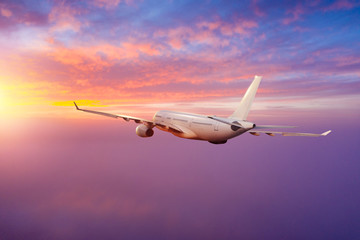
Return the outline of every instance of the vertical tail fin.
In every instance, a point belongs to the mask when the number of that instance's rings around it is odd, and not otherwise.
[[[231,118],[233,118],[241,120],[246,120],[247,116],[249,112],[256,93],[259,85],[261,81],[262,77],[263,76],[255,76],[254,80],[253,81],[247,90],[243,98],[242,99],[240,104],[235,111],[230,117]]]

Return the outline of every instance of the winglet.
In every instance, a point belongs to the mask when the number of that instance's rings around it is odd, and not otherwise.
[[[77,110],[80,110],[75,101],[74,100],[74,104]]]
[[[321,136],[325,136],[329,134],[330,132],[331,134],[331,130],[330,130],[328,131],[327,131],[321,134]]]

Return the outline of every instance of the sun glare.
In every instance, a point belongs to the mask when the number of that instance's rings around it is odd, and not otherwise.
[[[0,115],[4,115],[4,114],[6,110],[5,107],[6,109],[6,103],[4,95],[1,89],[0,90]]]
[[[1,86],[0,88],[0,112],[2,113],[6,112],[7,108],[9,104],[9,100],[8,100],[4,90]]]
[[[1,88],[0,91],[0,111],[2,111],[3,110],[4,100],[3,94]]]

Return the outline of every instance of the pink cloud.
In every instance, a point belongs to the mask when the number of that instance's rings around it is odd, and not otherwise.
[[[120,39],[115,43],[104,39],[91,42],[85,42],[80,39],[76,39],[68,45],[64,45],[57,42],[52,31],[61,31],[70,30],[79,32],[84,23],[80,21],[81,11],[59,4],[53,8],[49,16],[49,20],[53,25],[49,26],[50,34],[44,34],[48,45],[40,47],[36,53],[32,52],[30,58],[22,57],[14,66],[6,65],[15,69],[21,69],[22,78],[28,81],[34,81],[34,85],[43,90],[35,90],[24,84],[25,88],[29,88],[29,93],[38,96],[46,96],[50,99],[67,99],[75,95],[81,99],[106,99],[111,102],[129,101],[138,102],[159,102],[165,98],[169,101],[181,101],[238,96],[243,89],[236,82],[251,79],[252,75],[265,73],[267,78],[282,72],[296,74],[304,65],[310,73],[314,68],[311,63],[317,62],[317,72],[322,72],[321,67],[328,68],[329,64],[317,60],[316,56],[312,56],[305,60],[285,62],[287,63],[271,62],[279,52],[269,44],[269,50],[260,54],[261,49],[256,46],[250,49],[241,49],[241,44],[233,43],[234,39],[241,41],[243,37],[251,36],[252,32],[259,26],[256,21],[239,19],[229,22],[223,21],[219,18],[212,20],[202,20],[190,26],[186,25],[160,30],[154,33],[142,33],[141,38],[137,38],[139,30],[133,30],[126,39]],[[350,62],[358,64],[358,58],[330,59],[332,66],[342,67]],[[287,15],[292,15],[290,22],[301,17],[304,11],[300,5],[293,10],[289,11]],[[276,90],[276,94],[287,95],[293,93],[286,89]],[[47,88],[45,83],[49,78],[57,89]],[[265,94],[273,94],[274,90],[267,88],[258,93]],[[266,39],[264,32],[258,39]],[[248,56],[256,56],[252,59],[244,59]],[[300,92],[307,91],[299,87]],[[251,40],[257,41],[254,36]],[[197,44],[201,45],[198,49]]]
[[[201,22],[195,25],[199,28],[206,28],[212,31],[212,30],[216,30],[217,29],[221,26],[221,22],[220,21],[212,22],[205,21]]]
[[[57,43],[53,44],[51,50],[47,53],[52,59],[63,64],[71,66],[81,71],[87,71],[92,72],[101,71],[105,68],[112,66],[119,60],[126,60],[137,61],[141,54],[152,56],[161,54],[161,46],[155,46],[149,43],[143,43],[123,42],[120,47],[105,43],[101,43],[91,46],[81,46],[69,48]],[[51,39],[48,42],[53,43]]]
[[[205,44],[210,45],[214,47],[221,47],[228,46],[230,42],[228,38],[236,34],[242,35],[242,37],[250,35],[250,30],[257,27],[258,25],[255,21],[249,20],[239,20],[233,23],[230,23],[219,20],[215,21],[202,21],[196,24],[192,27],[182,26],[165,30],[158,31],[153,35],[157,38],[165,38],[168,45],[172,47],[173,49],[178,50],[185,47],[188,44]]]
[[[118,6],[122,0],[93,0],[93,4],[98,7],[103,7],[107,9],[109,9],[114,8]],[[135,1],[133,0],[126,0],[122,1],[124,2],[128,5],[130,5]]]
[[[10,3],[11,2],[7,3],[0,3],[0,30],[7,29],[11,29],[12,31],[19,30],[16,28],[12,28],[13,26],[20,25],[18,26],[24,25],[28,25],[26,26],[33,25],[39,25],[43,26],[47,24],[48,22],[48,16],[46,13],[42,13],[34,11],[29,11],[20,4]]]
[[[241,34],[247,34],[249,30],[250,29],[255,28],[258,26],[257,22],[250,20],[240,20],[242,19],[238,20],[233,23],[225,22],[220,20],[212,21],[204,21],[197,24],[196,25],[200,30],[203,29],[207,29],[212,33],[216,30],[220,30],[221,34],[227,36],[231,36],[236,33]],[[198,29],[195,31],[199,33]]]
[[[93,3],[95,6],[108,8],[115,7],[122,1],[120,0],[94,0]]]
[[[301,15],[302,15],[306,12],[301,4],[297,4],[295,8],[287,11],[287,14],[292,16],[290,16],[286,18],[282,21],[284,25],[287,25],[291,23],[300,19]]]
[[[347,0],[337,0],[339,1],[335,1],[334,3],[327,7],[322,10],[326,11],[330,11],[344,9],[350,9],[356,6],[359,6],[360,3],[358,2],[350,2]]]
[[[11,11],[10,10],[5,8],[1,8],[0,12],[2,16],[7,17],[11,17],[13,15]]]
[[[51,31],[55,31],[55,32],[59,31],[61,32],[62,31],[71,30],[75,32],[79,32],[82,26],[89,24],[86,22],[81,22],[76,16],[81,14],[81,12],[80,11],[70,7],[68,4],[64,4],[64,2],[63,2],[58,5],[52,8],[51,12],[49,14],[49,21],[53,24],[51,28],[50,27]]]
[[[237,96],[236,91],[240,91],[238,85],[230,85],[236,82],[251,79],[253,74],[264,74],[269,79],[280,72],[296,72],[297,66],[292,65],[266,64],[255,65],[239,57],[222,59],[216,56],[217,49],[183,57],[179,59],[166,54],[160,47],[151,43],[137,43],[133,41],[125,42],[118,46],[103,43],[91,46],[66,47],[53,42],[49,52],[33,53],[29,58],[19,55],[13,62],[7,61],[8,68],[14,69],[22,69],[20,74],[29,81],[34,81],[35,86],[24,85],[24,89],[29,88],[29,94],[48,96],[54,99],[67,99],[69,95],[75,95],[82,99],[111,99],[116,102],[122,100],[151,102],[161,100],[161,96],[166,96],[167,101],[179,101],[187,99],[186,95],[193,100],[221,96]],[[354,56],[343,58],[331,58],[332,65],[340,67],[349,64],[359,64],[359,59]],[[324,65],[317,57],[328,53],[319,52],[310,57],[305,64],[317,61],[317,72],[323,72],[318,68]],[[45,84],[39,82],[51,78],[56,88],[47,88]],[[282,95],[294,94],[282,88],[279,84],[277,94]],[[308,84],[298,86],[297,91],[301,93],[309,89]],[[192,88],[192,92],[183,88],[176,90],[180,86],[187,86],[180,83],[188,83]],[[269,56],[263,55],[265,62],[271,60],[271,51]],[[144,60],[143,55],[157,57],[150,60]],[[324,93],[329,89],[314,89]],[[227,85],[236,86],[232,92]],[[39,89],[43,89],[42,93],[36,91],[36,85]],[[307,67],[311,71],[312,65]]]
[[[253,9],[255,14],[257,17],[261,17],[265,16],[265,12],[258,6],[258,0],[252,0],[251,5]]]
[[[123,43],[122,44],[123,48],[125,51],[130,53],[130,55],[138,57],[138,53],[140,52],[146,54],[150,56],[159,55],[161,54],[161,46],[154,46],[153,44],[147,43],[137,43],[129,42],[125,42]]]
[[[167,30],[160,30],[158,31],[153,35],[157,38],[165,37],[168,41],[167,43],[173,48],[177,50],[181,48],[185,45],[185,41],[195,34],[191,27],[185,27],[181,26],[181,27],[174,28]]]

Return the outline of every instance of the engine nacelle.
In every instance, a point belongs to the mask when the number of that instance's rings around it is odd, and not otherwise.
[[[152,128],[150,128],[145,125],[142,124],[140,125],[136,128],[136,134],[141,137],[149,137],[153,136],[154,132]]]

